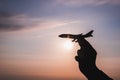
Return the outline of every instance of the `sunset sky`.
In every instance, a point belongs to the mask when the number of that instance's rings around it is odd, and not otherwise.
[[[59,34],[68,33],[75,34],[86,33],[91,30],[94,30],[93,37],[86,39],[91,43],[98,53],[96,62],[98,67],[115,80],[120,80],[120,0],[0,0],[0,78],[19,79],[23,80],[24,77],[27,80],[35,79],[42,80],[87,80],[83,74],[79,70],[78,65],[74,58],[79,47],[77,43],[71,43],[71,48],[69,49],[65,46],[66,42],[72,41],[68,39],[63,39],[58,37]]]

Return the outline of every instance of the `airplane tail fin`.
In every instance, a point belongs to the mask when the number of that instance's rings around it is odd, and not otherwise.
[[[91,30],[91,31],[84,35],[82,36],[86,38],[87,37],[93,37],[92,32],[93,34],[94,30]]]

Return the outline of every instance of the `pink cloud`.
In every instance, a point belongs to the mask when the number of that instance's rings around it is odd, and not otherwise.
[[[119,5],[120,4],[120,0],[57,0],[57,3],[69,6],[77,6],[90,5],[96,5],[94,6],[99,5],[110,4],[117,5],[115,4]]]
[[[32,17],[27,15],[21,14],[11,14],[5,13],[7,14],[0,14],[0,31],[4,32],[9,31],[15,31],[22,30],[35,29],[39,29],[39,30],[51,28],[60,26],[69,24],[74,23],[76,23],[76,21],[72,20],[59,20],[43,17]]]

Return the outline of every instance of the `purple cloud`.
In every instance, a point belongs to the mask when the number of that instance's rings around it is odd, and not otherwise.
[[[69,6],[77,6],[90,5],[95,5],[95,6],[99,5],[110,4],[115,5],[119,5],[120,4],[120,0],[57,0],[57,3]]]

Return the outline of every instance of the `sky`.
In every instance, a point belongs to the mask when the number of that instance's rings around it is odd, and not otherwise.
[[[115,80],[120,80],[120,73],[119,75],[120,67],[120,30],[120,0],[0,0],[0,79],[17,79],[24,80],[22,79],[29,80],[35,79],[42,80],[86,80],[85,76],[79,71],[78,65],[74,58],[77,54],[76,53],[79,48],[78,43],[72,43],[72,48],[68,49],[64,47],[65,43],[72,40],[67,39],[63,39],[58,37],[59,34],[68,33],[75,34],[86,33],[91,30],[94,30],[93,37],[87,39],[97,51],[97,58],[96,63],[98,67]]]

